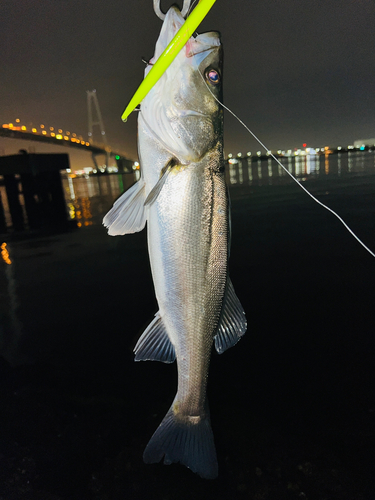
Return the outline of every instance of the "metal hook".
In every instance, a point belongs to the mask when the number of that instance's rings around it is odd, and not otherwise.
[[[154,8],[156,15],[162,20],[166,19],[165,18],[165,14],[161,11],[160,4],[161,0],[153,0]],[[191,0],[183,0],[183,7],[181,11],[182,16],[185,17],[187,14],[190,8],[191,2]]]

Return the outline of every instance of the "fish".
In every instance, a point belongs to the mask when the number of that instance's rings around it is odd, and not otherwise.
[[[138,150],[141,173],[140,179],[118,199],[102,221],[109,234],[115,236],[141,231],[147,223],[148,249],[154,286],[159,309],[154,318],[139,339],[134,349],[136,361],[151,360],[172,363],[177,360],[178,382],[177,393],[166,415],[146,446],[143,457],[145,463],[158,463],[164,458],[164,464],[181,463],[203,478],[212,479],[218,476],[218,464],[206,392],[210,359],[213,346],[221,354],[240,340],[247,328],[245,313],[229,278],[228,265],[230,241],[230,202],[225,177],[225,165],[223,151],[223,110],[220,104],[222,97],[222,46],[219,32],[208,32],[191,37],[164,74],[141,102],[138,118]],[[145,69],[145,76],[185,21],[176,5],[172,6],[167,13],[156,44],[154,55]]]

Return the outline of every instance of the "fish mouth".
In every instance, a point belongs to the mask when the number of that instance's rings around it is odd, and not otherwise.
[[[149,64],[153,64],[159,57],[185,22],[178,7],[172,6],[166,14],[159,37],[156,44],[154,57],[150,60]],[[216,31],[213,31],[190,37],[184,48],[186,57],[193,57],[219,47],[221,45],[220,38],[220,33]]]
[[[202,157],[203,153],[212,141],[213,132],[212,119],[212,113],[217,111],[208,103],[192,92],[200,90],[205,81],[203,62],[213,52],[219,54],[221,44],[218,32],[209,32],[191,37],[159,80],[144,99],[141,104],[140,122],[144,124],[149,133],[159,144],[182,164],[186,165]],[[155,48],[155,53],[145,70],[145,77],[151,69],[153,64],[160,56],[162,52],[185,21],[177,7],[171,7],[167,13]],[[210,60],[217,56],[213,54]]]

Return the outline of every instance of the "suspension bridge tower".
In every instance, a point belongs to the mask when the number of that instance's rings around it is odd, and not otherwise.
[[[94,144],[93,135],[93,130],[94,126],[99,126],[101,138],[100,142],[104,144],[106,150],[108,146],[108,143],[105,131],[96,91],[95,89],[91,91],[87,91],[88,120],[88,137],[90,144]],[[109,162],[110,154],[108,149],[106,157],[106,166],[109,167]],[[96,166],[96,160],[93,155],[93,159]]]

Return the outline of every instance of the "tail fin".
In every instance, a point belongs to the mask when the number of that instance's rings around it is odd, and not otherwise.
[[[168,465],[172,463],[179,462],[192,470],[203,478],[210,479],[216,478],[218,474],[218,467],[213,435],[210,423],[208,410],[205,417],[191,417],[187,417],[186,420],[176,419],[172,406],[155,432],[149,442],[144,452],[143,457],[145,463],[158,463],[165,455],[164,464]]]

